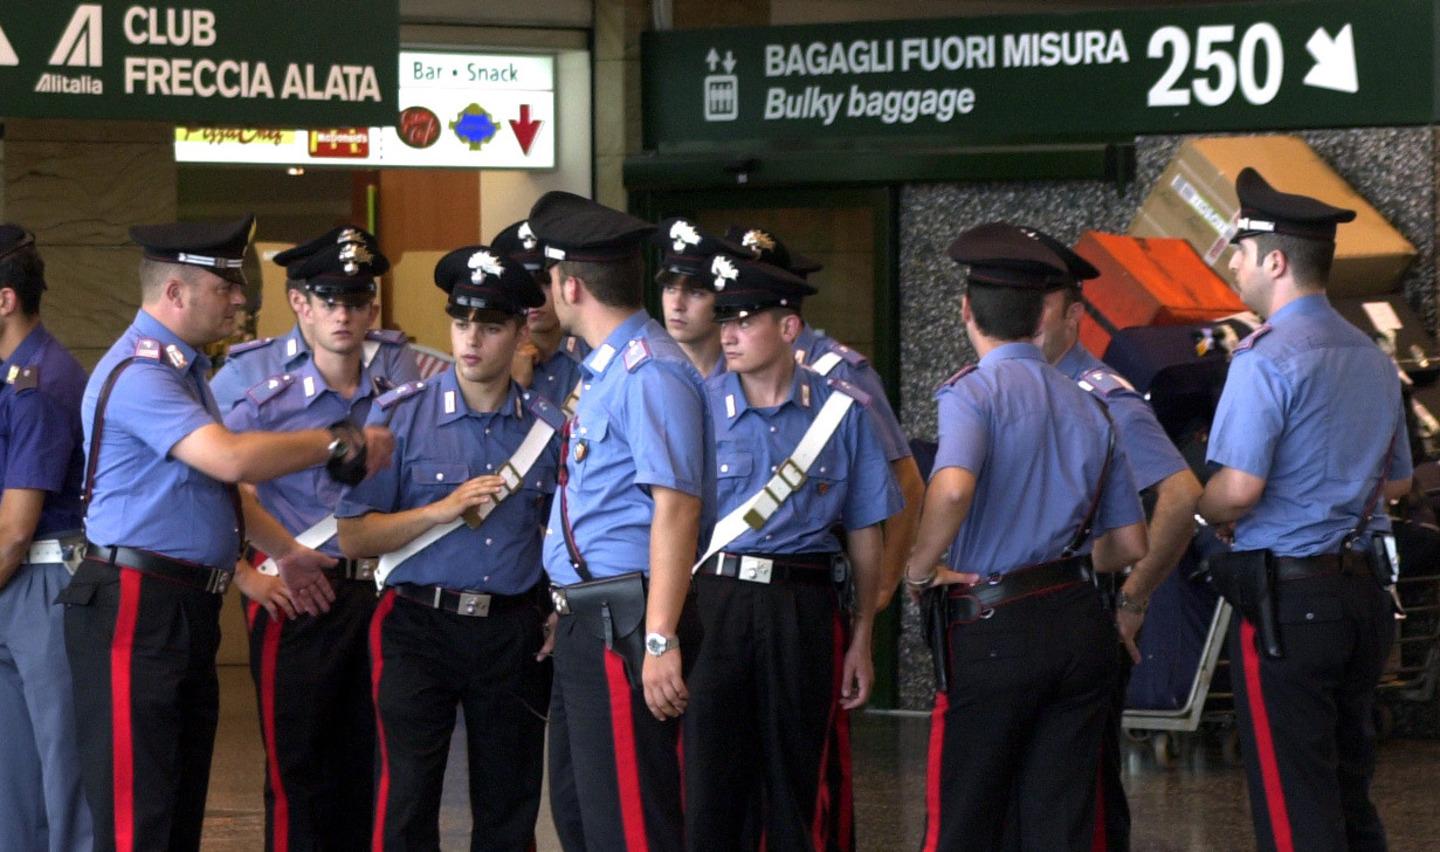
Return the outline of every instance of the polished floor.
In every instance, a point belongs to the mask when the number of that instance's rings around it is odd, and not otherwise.
[[[1242,771],[1227,764],[1221,735],[1181,743],[1174,768],[1161,768],[1156,762],[1153,742],[1133,743],[1128,753],[1127,782],[1136,819],[1133,848],[1139,852],[1241,852],[1252,849]],[[867,714],[855,724],[856,801],[860,849],[878,851],[918,849],[923,811],[924,759],[928,723],[923,717]],[[249,672],[240,666],[221,667],[222,710],[203,845],[205,852],[249,852],[263,848],[261,792],[263,765]],[[1383,744],[1374,795],[1384,816],[1394,852],[1440,849],[1440,811],[1435,785],[1440,776],[1440,742],[1396,740]],[[469,849],[469,823],[463,749],[458,738],[451,754],[442,813],[442,838],[445,850]],[[538,838],[540,850],[558,850],[547,806],[542,806]]]

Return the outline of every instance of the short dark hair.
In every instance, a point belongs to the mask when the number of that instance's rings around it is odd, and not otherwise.
[[[42,292],[46,287],[44,275],[45,263],[32,243],[15,251],[0,261],[0,287],[13,289],[19,301],[22,314],[26,316],[35,316],[39,313]]]
[[[982,333],[991,338],[1004,341],[1022,340],[1034,337],[1037,332],[1043,310],[1045,292],[1038,289],[992,286],[972,282],[967,289],[971,310],[976,325]]]
[[[589,293],[604,305],[616,308],[642,308],[644,296],[642,282],[644,274],[643,259],[637,254],[631,257],[619,260],[603,262],[561,261],[559,265],[562,275],[583,281]]]
[[[1281,234],[1261,234],[1252,238],[1257,246],[1257,263],[1273,251],[1279,251],[1285,256],[1297,283],[1308,287],[1323,288],[1327,284],[1333,264],[1336,245],[1332,242]]]

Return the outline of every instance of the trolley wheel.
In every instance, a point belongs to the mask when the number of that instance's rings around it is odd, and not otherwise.
[[[1226,730],[1222,742],[1222,755],[1227,765],[1237,767],[1243,765],[1240,742],[1240,733],[1238,728],[1232,726]]]
[[[1163,769],[1173,769],[1177,765],[1179,756],[1178,741],[1167,731],[1156,731],[1151,739],[1152,751],[1158,766]]]
[[[1394,729],[1394,711],[1389,705],[1376,701],[1373,706],[1374,723],[1377,739],[1382,741],[1390,739]]]

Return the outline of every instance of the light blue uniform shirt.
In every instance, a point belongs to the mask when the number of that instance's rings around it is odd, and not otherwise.
[[[459,485],[478,476],[497,474],[516,452],[538,417],[533,407],[550,405],[536,396],[527,401],[521,388],[513,382],[505,403],[495,412],[481,413],[470,410],[461,394],[453,367],[431,379],[398,388],[380,397],[370,412],[369,424],[388,424],[394,433],[395,447],[391,465],[360,484],[344,490],[336,512],[338,518],[358,517],[370,512],[393,513],[429,505],[449,495]],[[477,529],[461,526],[401,563],[386,579],[386,585],[409,583],[514,596],[532,589],[540,579],[541,535],[546,497],[553,492],[558,459],[558,433],[526,476],[522,488],[501,502]],[[562,422],[557,409],[551,408],[554,425]]]
[[[806,323],[794,344],[798,362],[805,366],[812,366],[816,360],[833,351],[841,356],[841,361],[828,373],[829,377],[838,378],[857,387],[871,397],[871,405],[879,430],[879,437],[887,459],[893,461],[913,456],[907,438],[886,396],[884,387],[878,374],[862,354],[815,330]]]
[[[595,579],[649,569],[649,543],[655,505],[649,487],[661,486],[702,499],[700,545],[707,541],[714,511],[714,447],[701,378],[674,340],[643,311],[636,311],[585,359],[582,391],[571,430],[566,461],[569,478],[565,490],[570,525],[581,554]],[[572,564],[562,532],[562,503],[557,495],[552,507],[545,540],[544,561],[551,580],[558,585],[574,584],[582,579]]]
[[[973,502],[948,555],[953,570],[983,574],[1003,573],[1059,558],[1080,530],[1104,473],[1104,491],[1093,525],[1092,537],[1144,520],[1123,448],[1118,441],[1108,469],[1104,465],[1110,427],[1098,402],[1047,363],[1039,349],[1028,343],[1007,343],[989,352],[975,369],[957,375],[938,390],[939,444],[933,470],[957,466],[975,474],[977,481]],[[1089,552],[1089,541],[1078,552]]]
[[[360,381],[353,398],[346,400],[329,387],[312,359],[305,359],[294,371],[271,377],[251,388],[225,416],[225,425],[233,431],[293,431],[325,428],[341,420],[347,420],[359,426],[365,423],[376,397],[373,380],[375,364],[362,367]],[[339,501],[343,486],[332,478],[322,464],[257,484],[256,489],[261,505],[293,535],[298,535],[332,513]],[[342,556],[337,542],[333,536],[316,549],[337,558]]]
[[[137,354],[143,355],[124,370],[115,385],[104,412],[103,434],[94,479],[94,492],[86,520],[87,537],[95,544],[136,548],[229,571],[238,556],[239,540],[230,487],[170,456],[172,447],[200,427],[221,422],[220,413],[205,381],[210,361],[142,309],[132,324],[99,361],[86,386],[81,409],[87,456],[93,436],[94,411],[102,385],[119,362]]]
[[[297,324],[285,335],[238,344],[230,348],[223,365],[211,380],[211,388],[224,415],[255,385],[273,376],[294,371],[311,360],[311,351]],[[378,368],[376,374],[385,378],[393,386],[419,380],[419,373],[414,351],[406,345],[404,333],[398,331],[373,329],[366,332],[366,343],[379,346],[369,364]]]
[[[81,496],[84,461],[80,407],[87,376],[75,358],[40,324],[35,327],[0,366],[0,489],[31,489],[47,492],[33,538],[39,540],[80,529],[82,513]],[[11,379],[11,370],[33,369],[33,385],[17,389],[18,385],[31,385],[16,373],[16,380]]]
[[[806,481],[780,507],[759,532],[749,529],[725,548],[729,552],[763,554],[837,553],[841,548],[831,529],[838,522],[850,531],[881,523],[904,504],[868,412],[868,400],[856,399],[808,471]],[[805,368],[796,369],[790,397],[778,407],[758,408],[748,405],[738,374],[725,373],[705,383],[716,438],[717,490],[717,516],[723,517],[761,491],[782,461],[790,457],[827,399],[835,392],[827,379]]]
[[[1109,367],[1077,342],[1055,366],[1060,372],[1076,382],[1083,380],[1096,389],[1108,406],[1115,423],[1120,443],[1124,446],[1133,479],[1138,489],[1144,490],[1189,467],[1158,421],[1148,401]]]
[[[581,378],[581,365],[590,348],[582,339],[568,335],[562,339],[560,347],[544,362],[536,365],[531,383],[527,390],[542,396],[557,406],[562,406]]]
[[[1369,337],[1340,316],[1321,293],[1297,299],[1279,310],[1235,351],[1210,434],[1207,461],[1262,478],[1267,482],[1257,505],[1236,523],[1235,550],[1269,549],[1281,556],[1306,556],[1338,552],[1342,539],[1356,527],[1388,460],[1387,480],[1409,478],[1412,465],[1396,366]],[[1370,529],[1390,529],[1382,503],[1377,503]]]

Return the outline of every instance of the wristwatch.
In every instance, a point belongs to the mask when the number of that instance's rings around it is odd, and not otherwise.
[[[1124,610],[1134,614],[1143,616],[1146,612],[1148,602],[1143,602],[1130,597],[1127,593],[1122,590],[1117,594],[1115,603],[1117,610]]]
[[[647,634],[645,638],[645,649],[648,655],[658,657],[671,650],[678,649],[679,645],[678,637],[668,637],[662,634],[653,632]]]

